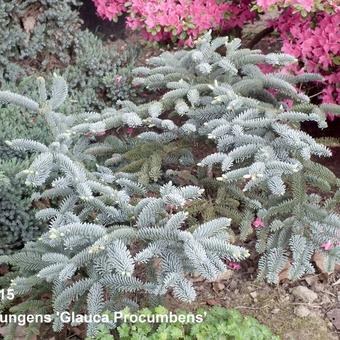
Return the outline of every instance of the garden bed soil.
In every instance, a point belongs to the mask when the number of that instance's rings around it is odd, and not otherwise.
[[[200,307],[206,307],[217,305],[239,310],[242,314],[252,316],[270,328],[274,334],[279,335],[282,340],[333,340],[340,339],[340,271],[330,275],[324,273],[306,276],[303,280],[292,283],[285,280],[278,285],[271,285],[261,282],[255,282],[255,267],[250,266],[246,269],[245,265],[240,271],[227,272],[224,278],[217,282],[211,283],[197,278],[194,285],[197,292],[197,300],[191,306],[183,306],[168,296],[165,304],[172,309],[180,308],[193,311]],[[292,294],[292,290],[300,285],[308,288],[318,296],[313,302],[305,302]]]
[[[339,328],[340,296],[340,272],[330,275],[322,274],[310,275],[295,283],[284,282],[276,286],[255,282],[254,266],[235,271],[229,271],[217,282],[208,282],[198,277],[193,279],[196,290],[198,294],[197,301],[189,305],[180,304],[169,295],[165,298],[165,304],[171,311],[178,308],[193,311],[200,307],[208,308],[215,305],[238,309],[242,314],[252,316],[267,326],[284,340],[335,340],[340,338],[340,329],[336,329],[336,324]],[[47,332],[44,336],[36,337],[37,340],[81,339],[85,339],[85,331],[84,327],[70,329],[58,336],[54,336]],[[317,299],[311,303],[305,302],[293,296],[292,291],[296,286],[303,286],[307,287],[317,294]],[[16,339],[23,340],[25,336],[23,329],[19,327]],[[5,327],[0,328],[0,335],[6,335]]]

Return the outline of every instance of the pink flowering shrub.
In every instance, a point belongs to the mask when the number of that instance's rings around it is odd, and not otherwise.
[[[214,0],[202,1],[198,0],[180,1],[169,0],[161,2],[154,0],[144,6],[142,1],[133,1],[131,7],[131,12],[133,15],[128,18],[128,26],[133,29],[141,28],[147,39],[159,41],[177,41],[181,44],[191,45],[202,33],[210,29],[224,31],[237,27],[242,27],[244,23],[252,19],[256,15],[248,10],[250,1],[243,1],[238,4],[225,3]],[[225,19],[230,16],[230,20]],[[142,5],[138,4],[142,2]]]
[[[337,7],[336,2],[338,1],[328,0],[256,0],[256,6],[254,7],[260,8],[265,11],[272,9],[277,9],[291,7],[289,8],[293,8],[298,11],[303,15],[305,15],[309,12],[316,12],[333,10]]]
[[[304,18],[298,13],[293,13],[292,9],[287,9],[281,14],[277,20],[271,22],[275,29],[279,32],[283,42],[282,51],[290,54],[298,58],[299,64],[289,68],[290,71],[297,74],[304,70],[308,72],[320,73],[324,78],[325,85],[321,91],[319,98],[323,103],[335,103],[340,104],[340,62],[339,58],[340,52],[339,36],[340,26],[340,11],[338,10],[333,13],[319,12],[310,15]]]
[[[123,13],[127,14],[126,24],[131,30],[140,30],[144,38],[151,41],[170,42],[191,46],[196,39],[205,32],[211,29],[215,31],[226,32],[236,28],[242,28],[244,24],[250,22],[256,18],[256,9],[267,11],[274,9],[279,13],[277,19],[268,22],[280,35],[283,44],[282,51],[290,54],[299,59],[299,64],[285,70],[297,74],[304,70],[311,72],[319,73],[324,76],[324,86],[318,84],[315,89],[319,89],[319,100],[325,103],[340,103],[340,60],[339,56],[340,52],[339,36],[340,26],[340,7],[336,1],[322,0],[208,0],[133,0],[129,1],[119,0],[94,0],[98,15],[105,19],[115,20]]]
[[[121,0],[93,0],[96,6],[98,14],[105,19],[115,19],[124,12],[128,12],[127,22],[127,26],[133,30],[140,30],[147,40],[167,42],[170,41],[191,46],[193,42],[203,33],[211,29],[225,32],[236,27],[242,28],[245,23],[254,19],[256,14],[250,10],[251,0],[240,1],[196,0],[151,0],[147,1],[139,0],[131,0],[129,3]]]
[[[326,0],[257,0],[256,3],[262,10],[267,11],[273,8],[279,11],[279,16],[274,20],[269,21],[269,25],[273,26],[280,35],[283,44],[282,51],[296,57],[299,61],[298,65],[291,66],[285,70],[291,72],[298,74],[304,70],[308,72],[317,73],[321,74],[324,78],[325,85],[321,90],[319,98],[323,103],[340,103],[340,62],[339,58],[340,50],[339,38],[340,24],[340,7],[338,2]]]
[[[113,20],[115,21],[119,18],[117,17],[121,15],[126,11],[127,7],[124,5],[128,2],[124,0],[116,0],[112,1],[102,0],[92,0],[95,4],[98,15],[104,19]]]
[[[319,95],[318,98],[322,103],[335,103],[340,104],[340,46],[339,42],[340,20],[340,6],[336,1],[294,0],[257,0],[256,3],[262,10],[267,11],[273,8],[279,11],[279,16],[274,20],[269,20],[269,25],[273,26],[280,35],[283,44],[282,51],[296,57],[300,62],[296,65],[286,68],[286,71],[298,74],[304,71],[321,74],[324,78],[324,83],[317,85]],[[333,119],[334,115],[329,115],[329,119]]]

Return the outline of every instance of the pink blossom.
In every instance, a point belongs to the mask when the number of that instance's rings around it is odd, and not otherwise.
[[[324,82],[318,85],[322,92],[318,99],[324,103],[331,103],[340,104],[340,90],[338,86],[340,79],[340,68],[335,63],[334,57],[340,54],[340,45],[338,42],[338,33],[340,29],[340,10],[335,8],[335,11],[330,13],[324,12],[319,12],[313,13],[304,18],[290,8],[283,11],[277,19],[269,22],[279,33],[283,42],[282,51],[290,54],[299,59],[300,63],[286,67],[286,72],[291,73],[298,74],[304,71],[321,74],[324,78]],[[328,112],[328,118],[331,120],[335,119],[333,114]]]
[[[253,20],[257,14],[251,10],[251,0],[222,2],[217,0],[208,0],[204,1],[198,0],[149,0],[151,1],[137,0],[126,1],[118,0],[94,0],[98,15],[105,19],[116,20],[118,16],[125,12],[129,13],[126,23],[128,27],[134,30],[140,30],[143,36],[148,40],[168,42],[169,41],[177,42],[182,45],[192,46],[193,42],[203,33],[210,29],[226,31],[236,27],[242,27],[245,23]]]
[[[132,135],[134,131],[134,128],[130,127],[128,128],[127,129],[127,133],[130,135]]]
[[[262,72],[265,73],[270,73],[274,71],[274,67],[272,65],[266,64],[260,64],[258,65]]]
[[[257,217],[252,223],[252,227],[255,229],[260,229],[264,227],[265,227],[264,223],[260,217]]]
[[[122,0],[107,1],[105,0],[92,0],[94,3],[96,7],[97,12],[102,18],[110,20],[117,20],[118,16],[120,16],[123,12],[127,12],[126,11],[125,3],[128,1]]]
[[[283,100],[284,104],[286,104],[289,109],[291,109],[294,103],[293,100],[289,99],[285,99]]]
[[[118,84],[121,82],[122,78],[122,76],[121,75],[117,75],[115,78],[115,83]]]
[[[333,248],[334,247],[332,243],[333,242],[328,241],[328,242],[322,244],[320,247],[327,251]]]
[[[277,0],[258,0],[256,1],[258,5],[262,7],[264,10],[268,10],[270,6],[274,5],[279,1]]]
[[[229,268],[233,270],[239,270],[241,269],[241,265],[239,263],[235,262],[229,262],[228,265]]]

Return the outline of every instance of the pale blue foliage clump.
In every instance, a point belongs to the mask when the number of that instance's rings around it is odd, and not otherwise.
[[[86,302],[89,311],[117,310],[132,303],[131,294],[142,292],[153,298],[163,295],[170,290],[175,297],[187,302],[196,298],[189,274],[197,274],[211,281],[226,270],[226,261],[240,261],[248,256],[248,251],[229,242],[236,237],[229,231],[230,219],[225,216],[188,223],[194,204],[205,198],[202,189],[195,185],[175,186],[167,177],[179,173],[183,163],[198,172],[205,168],[208,179],[217,187],[219,201],[225,199],[227,191],[235,197],[230,210],[241,209],[240,240],[246,240],[253,232],[257,235],[256,250],[261,256],[259,263],[259,277],[276,284],[280,272],[288,265],[290,279],[296,279],[314,271],[311,259],[314,252],[321,252],[325,257],[326,270],[331,271],[339,261],[339,240],[340,218],[336,211],[339,200],[339,181],[331,171],[314,161],[314,156],[331,156],[330,150],[300,130],[300,121],[316,121],[321,128],[326,126],[324,107],[311,104],[308,97],[296,89],[296,83],[321,79],[318,75],[289,76],[279,73],[263,74],[257,64],[262,63],[285,65],[295,61],[291,56],[271,54],[267,56],[256,50],[240,49],[240,40],[214,39],[207,35],[196,43],[196,49],[165,53],[150,59],[149,66],[136,69],[136,83],[162,94],[158,100],[139,105],[127,100],[119,102],[120,108],[109,108],[100,112],[85,112],[68,116],[59,112],[66,97],[67,87],[62,78],[55,76],[51,97],[47,95],[43,79],[39,80],[40,100],[29,99],[9,92],[0,92],[0,100],[30,108],[45,118],[54,137],[53,142],[47,145],[33,140],[17,139],[6,142],[13,150],[30,152],[36,155],[29,168],[21,173],[27,185],[35,190],[32,199],[47,199],[59,203],[38,212],[37,217],[49,223],[50,229],[38,241],[28,243],[22,252],[1,260],[17,266],[18,274],[11,286],[17,294],[36,296],[40,289],[53,291],[53,308],[56,313],[69,308],[82,311]],[[148,147],[152,150],[151,163],[126,164],[127,157],[142,151],[148,156]],[[165,169],[160,154],[154,153],[154,148],[162,149],[167,157],[174,149],[181,157],[173,157],[172,168]],[[195,165],[194,147],[179,146],[184,140],[201,148],[200,161]],[[131,130],[139,139],[125,142],[124,129]],[[54,321],[54,329],[60,331],[63,325],[57,316]],[[261,219],[261,227],[253,227],[252,222],[256,217]],[[96,333],[95,324],[88,327],[89,336]],[[293,108],[286,107],[285,99],[294,100]],[[321,194],[335,191],[334,195],[325,200]],[[332,249],[325,250],[324,243],[332,244]],[[119,170],[119,164],[125,162],[125,170]],[[220,47],[225,48],[225,54],[217,53]]]
[[[161,185],[156,192],[150,193],[129,174],[114,172],[107,167],[96,163],[96,158],[86,152],[96,134],[104,132],[105,122],[98,121],[101,115],[89,112],[68,116],[56,111],[66,98],[67,85],[61,77],[55,76],[50,97],[46,91],[44,79],[39,78],[40,100],[36,101],[10,92],[0,91],[0,100],[32,109],[45,117],[54,139],[49,145],[27,139],[16,139],[5,142],[14,150],[33,153],[35,157],[29,167],[19,173],[26,185],[35,191],[32,196],[33,200],[48,199],[59,204],[41,209],[37,214],[37,218],[48,223],[49,229],[35,242],[29,242],[21,252],[0,259],[17,267],[17,277],[13,279],[10,287],[14,289],[16,296],[33,295],[41,289],[53,289],[52,303],[55,314],[54,331],[62,331],[63,324],[57,313],[73,308],[73,302],[87,301],[87,310],[102,313],[113,308],[122,308],[130,301],[131,293],[142,292],[153,298],[163,296],[170,290],[175,297],[186,302],[194,301],[196,295],[189,274],[198,274],[211,281],[227,270],[226,261],[241,261],[249,255],[247,249],[231,244],[229,231],[230,218],[219,218],[196,226],[190,230],[186,227],[189,205],[202,196],[203,190],[196,186],[175,187],[171,182]],[[137,115],[119,116],[119,124],[141,124]],[[151,269],[155,273],[140,277],[137,267],[146,273]],[[88,329],[90,335],[96,334],[96,325],[92,324]]]
[[[138,137],[140,141],[159,146],[169,145],[186,140],[202,145],[207,143],[215,147],[215,151],[204,156],[196,166],[206,169],[208,175],[214,174],[216,179],[227,188],[237,186],[252,203],[253,207],[244,213],[241,228],[241,238],[246,239],[253,231],[251,221],[257,215],[263,219],[265,227],[256,231],[258,238],[256,250],[263,255],[260,262],[260,277],[264,277],[270,282],[277,282],[282,265],[292,262],[290,278],[296,279],[315,270],[311,263],[312,254],[319,250],[325,255],[327,270],[331,271],[339,260],[339,246],[340,218],[335,209],[339,201],[339,181],[332,172],[314,161],[315,157],[331,157],[331,151],[299,128],[302,121],[315,121],[321,129],[327,126],[326,113],[329,109],[337,115],[339,106],[312,105],[309,98],[297,89],[296,84],[323,80],[318,74],[304,74],[293,76],[278,72],[264,74],[257,64],[272,64],[277,68],[297,61],[292,56],[281,54],[264,55],[258,50],[241,49],[238,38],[231,41],[223,37],[213,39],[207,34],[196,42],[195,49],[164,53],[149,60],[148,65],[136,69],[134,83],[152,91],[164,93],[159,99],[142,105],[136,105],[130,101],[121,102],[122,109],[108,111],[95,123],[88,124],[87,129],[103,123],[105,129],[117,128],[121,125],[144,127]],[[309,196],[309,191],[316,189],[321,193],[335,191],[335,196],[324,202],[320,195]],[[334,250],[326,252],[321,246],[326,242],[332,242]],[[290,109],[286,103],[287,98],[294,103]],[[96,150],[104,150],[99,143]],[[219,54],[218,49],[225,49]]]

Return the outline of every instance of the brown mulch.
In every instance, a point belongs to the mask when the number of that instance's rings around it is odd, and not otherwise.
[[[319,273],[314,275],[309,275],[297,282],[290,282],[285,279],[278,285],[271,285],[261,282],[256,282],[255,266],[244,267],[239,271],[229,271],[219,282],[209,282],[200,278],[194,278],[197,295],[197,301],[188,306],[180,304],[169,295],[166,299],[166,305],[171,309],[179,308],[193,311],[200,307],[206,307],[217,305],[236,309],[246,315],[253,316],[272,330],[274,334],[279,335],[282,339],[311,340],[340,339],[339,319],[340,303],[340,270],[332,274]],[[299,301],[291,294],[293,288],[300,285],[308,287],[318,295],[317,300],[312,304]],[[297,306],[305,306],[311,313],[305,318],[297,317],[294,311]]]

